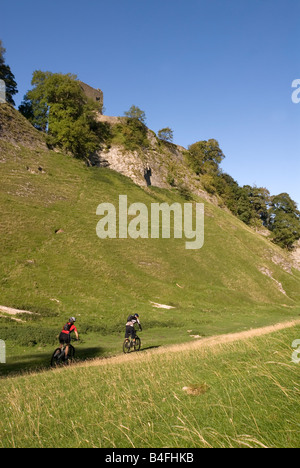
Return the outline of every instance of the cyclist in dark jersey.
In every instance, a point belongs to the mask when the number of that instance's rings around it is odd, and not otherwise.
[[[65,352],[65,358],[66,360],[68,356],[69,346],[71,339],[71,333],[74,332],[77,340],[79,339],[79,337],[77,329],[74,324],[76,320],[75,317],[71,317],[67,323],[65,325],[59,336],[60,348],[61,350],[65,344],[66,345]]]
[[[135,324],[138,324],[140,330],[142,331],[142,327],[140,322],[139,319],[139,315],[137,314],[133,314],[135,315],[130,315],[127,320],[126,326],[125,339],[127,339],[131,336],[134,342],[136,337]]]

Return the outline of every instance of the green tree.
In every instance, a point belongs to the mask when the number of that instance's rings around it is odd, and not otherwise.
[[[238,198],[236,204],[236,214],[239,219],[245,223],[245,224],[250,225],[252,224],[253,216],[253,211],[250,203],[249,198],[247,191],[243,188],[240,187],[240,190]]]
[[[247,198],[248,202],[248,213],[247,217],[249,218],[248,224],[256,225],[261,224],[267,227],[269,216],[269,206],[271,198],[270,197],[270,192],[266,188],[246,185],[242,189],[243,195]]]
[[[20,104],[18,109],[21,114],[28,120],[37,128],[40,130],[43,130],[37,126],[34,121],[35,119],[33,106],[31,102],[28,98],[27,95],[25,95],[21,104]]]
[[[0,41],[0,79],[4,81],[5,82],[6,90],[6,98],[7,102],[15,106],[15,102],[14,101],[13,96],[18,93],[17,86],[17,82],[16,84],[15,78],[10,68],[6,63],[5,65],[5,61],[4,57],[6,50],[3,46],[1,39]]]
[[[272,233],[272,238],[273,242],[287,249],[292,249],[293,245],[300,237],[300,211],[298,210],[296,202],[292,200],[290,196],[286,193],[282,193],[272,197],[269,212],[269,218],[268,227]]]
[[[189,164],[196,174],[215,174],[219,172],[219,166],[225,156],[219,146],[219,143],[215,139],[211,139],[207,141],[206,140],[197,142],[193,144],[188,147],[187,158]]]
[[[138,107],[133,105],[128,111],[124,112],[124,115],[130,119],[134,119],[138,120],[142,123],[145,124],[146,120],[146,116],[144,111],[143,111]]]
[[[173,140],[173,131],[171,128],[167,127],[158,131],[158,138],[164,141],[171,142],[172,144]]]
[[[57,146],[79,158],[89,159],[90,155],[98,149],[100,144],[100,126],[95,121],[94,115],[97,105],[87,98],[83,92],[75,75],[67,74],[66,75],[48,72],[38,71],[34,72],[32,81],[33,89],[28,91],[20,108],[20,111],[27,115],[35,127],[43,131],[47,132],[48,143],[53,146]]]
[[[241,195],[241,189],[236,181],[229,175],[225,173],[221,172],[222,173],[214,175],[213,185],[217,194],[222,198],[226,206],[231,210],[233,214],[238,215],[238,208],[237,204],[239,199]]]
[[[31,83],[33,87],[24,97],[24,99],[19,107],[19,111],[31,122],[34,127],[41,131],[46,132],[48,127],[49,112],[50,106],[48,99],[47,92],[47,83],[53,74],[50,72],[43,72],[38,70],[33,73],[33,77]]]

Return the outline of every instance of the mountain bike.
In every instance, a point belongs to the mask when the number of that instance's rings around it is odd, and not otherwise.
[[[63,364],[70,363],[74,360],[75,354],[75,349],[70,343],[69,345],[68,356],[66,360],[65,354],[65,350],[67,345],[65,344],[61,350],[61,348],[57,348],[54,352],[51,359],[51,364],[50,362],[51,367],[56,367]]]
[[[126,354],[130,353],[132,351],[139,351],[141,347],[141,339],[136,335],[135,339],[135,343],[133,340],[131,336],[128,338],[126,338],[123,344],[123,352]]]

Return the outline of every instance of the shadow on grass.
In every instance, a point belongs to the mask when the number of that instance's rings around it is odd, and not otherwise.
[[[156,349],[160,347],[159,345],[156,346],[142,347],[139,352],[147,351],[148,350],[152,349]]]
[[[10,376],[16,375],[28,372],[45,370],[50,369],[50,364],[52,353],[46,352],[48,353],[35,353],[14,356],[13,358],[8,358],[8,362],[5,364],[0,364],[0,378]],[[99,347],[79,347],[75,349],[75,357],[76,361],[83,361],[94,358],[99,357],[104,357],[106,349]]]

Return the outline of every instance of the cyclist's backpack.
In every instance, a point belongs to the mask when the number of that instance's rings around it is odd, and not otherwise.
[[[64,331],[69,332],[70,332],[71,324],[68,322],[63,328]]]
[[[134,315],[131,315],[127,318],[127,322],[135,321],[136,323],[136,317]]]

